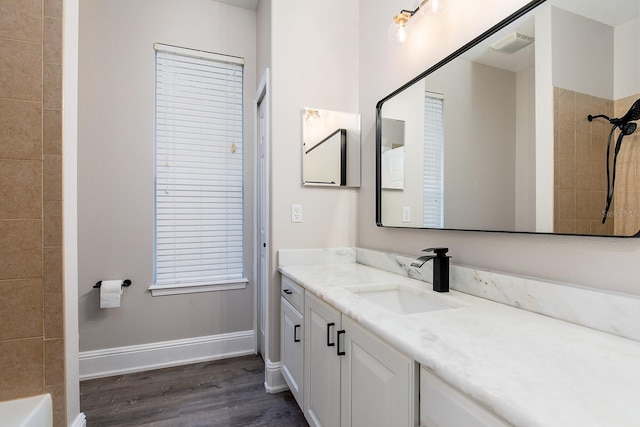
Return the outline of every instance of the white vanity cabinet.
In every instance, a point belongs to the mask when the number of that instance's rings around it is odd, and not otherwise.
[[[299,406],[303,406],[303,390],[304,374],[303,370],[304,350],[304,319],[303,315],[304,307],[304,289],[287,278],[283,276],[282,285],[281,312],[281,357],[282,361],[281,370],[282,374]]]
[[[305,299],[304,413],[310,425],[315,427],[386,426],[413,426],[415,418],[415,362],[395,350],[365,330],[354,321],[308,292]]]
[[[305,334],[304,357],[304,402],[303,409],[306,419],[312,427],[335,427],[340,426],[340,358],[337,354],[337,332],[341,327],[341,313],[334,308],[307,292],[305,296]]]
[[[388,426],[413,426],[416,418],[416,363],[364,329],[346,315],[342,317],[342,327],[345,332],[343,341],[339,343],[345,354],[341,361],[341,427]]]
[[[420,427],[506,427],[510,425],[485,409],[446,383],[426,369],[421,366],[420,371]]]

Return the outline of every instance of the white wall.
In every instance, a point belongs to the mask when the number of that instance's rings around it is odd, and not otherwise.
[[[614,63],[614,31],[612,27],[552,6],[552,36],[553,84],[557,87],[608,99],[613,99]]]
[[[535,126],[535,68],[532,66],[518,72],[516,76],[517,82],[516,131],[516,180],[515,185],[516,231],[536,231],[536,223],[535,208],[536,204],[535,181],[535,137],[536,133]]]
[[[303,187],[301,174],[302,142],[301,112],[304,107],[310,107],[355,113],[359,113],[358,92],[359,59],[358,54],[358,25],[359,9],[357,0],[295,0],[295,1],[271,1],[272,130],[271,165],[272,174],[271,197],[271,285],[270,297],[274,304],[270,313],[270,360],[279,361],[279,324],[280,278],[277,272],[277,250],[291,248],[336,247],[352,246],[356,245],[358,196],[358,189],[314,187]],[[303,208],[303,223],[290,223],[291,204],[301,204]],[[368,14],[368,7],[362,10]]]
[[[256,12],[256,77],[255,86],[257,87],[263,75],[266,68],[271,68],[271,0],[260,0]]]
[[[640,240],[593,237],[535,235],[380,228],[375,226],[375,106],[378,101],[498,21],[526,4],[525,0],[488,0],[481,3],[475,2],[452,1],[444,15],[437,19],[416,21],[412,41],[399,47],[387,42],[386,34],[391,18],[402,6],[383,0],[361,0],[360,31],[360,103],[363,133],[363,182],[359,193],[358,246],[397,252],[410,255],[418,255],[423,247],[448,246],[455,263],[523,275],[640,295],[640,288],[637,284],[640,276]]]
[[[253,262],[252,172],[253,98],[255,90],[256,30],[256,12],[206,0],[82,0],[80,7],[78,168],[79,296],[80,351],[84,351],[249,330],[253,328],[253,292],[251,283],[246,289],[174,296],[152,297],[147,290],[152,281],[153,264],[154,54],[153,43],[157,42],[245,57],[245,122],[246,218],[245,271],[251,282]],[[98,281],[111,278],[129,278],[134,284],[123,292],[122,308],[99,310],[99,291],[91,287]]]
[[[382,219],[383,224],[416,227],[422,227],[424,223],[423,217],[424,203],[424,146],[422,142],[424,138],[424,118],[425,88],[424,81],[412,86],[388,101],[383,105],[382,116],[386,118],[401,120],[405,122],[404,135],[404,184],[402,189],[382,189],[382,196],[383,200]],[[411,209],[411,218],[409,222],[403,223],[403,210],[406,206]]]
[[[383,106],[383,117],[405,120],[405,184],[403,190],[383,190],[383,224],[422,227],[423,179],[424,99],[426,91],[444,94],[444,187],[446,196],[444,200],[444,227],[452,228],[504,229],[514,231],[516,207],[515,200],[515,147],[512,142],[516,139],[516,73],[460,59],[448,64],[446,68],[435,72],[423,80],[390,99]],[[402,223],[402,207],[412,207],[412,222]]]
[[[535,95],[535,231],[550,233],[554,230],[554,107],[553,70],[552,27],[552,7],[547,3],[538,7],[535,20]]]
[[[618,100],[635,94],[640,93],[640,80],[638,76],[640,73],[640,52],[636,44],[640,38],[640,17],[638,17],[618,26],[614,30],[614,73],[615,77],[614,92],[614,99]]]
[[[79,353],[78,294],[78,254],[77,223],[77,167],[78,84],[78,48],[79,0],[68,0],[63,2],[63,97],[63,152],[64,164],[63,173],[64,215],[63,219],[64,229],[64,318],[65,350],[65,392],[67,425],[80,421],[85,418],[80,412],[79,363],[78,357]]]
[[[444,192],[444,227],[449,228],[474,228],[492,230],[515,230],[515,181],[515,147],[513,142],[516,138],[516,73],[464,60],[458,60],[448,64],[446,68],[435,72],[427,79],[427,91],[443,93],[445,97]]]

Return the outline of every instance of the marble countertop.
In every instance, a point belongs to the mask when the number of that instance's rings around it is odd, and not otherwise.
[[[640,343],[635,341],[455,291],[444,294],[433,292],[427,283],[356,263],[292,265],[279,266],[281,273],[298,283],[437,375],[451,385],[514,426],[555,426],[606,427],[640,426]],[[398,286],[410,288],[448,306],[452,309],[405,315],[396,314],[358,296],[353,290],[384,289]]]

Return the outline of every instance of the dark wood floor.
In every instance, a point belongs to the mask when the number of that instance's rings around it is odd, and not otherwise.
[[[87,416],[87,427],[133,427],[146,426],[171,427],[222,426],[276,426],[281,427],[308,426],[300,409],[289,391],[269,395],[264,389],[264,363],[259,356],[242,357],[86,381],[80,383],[81,411]]]

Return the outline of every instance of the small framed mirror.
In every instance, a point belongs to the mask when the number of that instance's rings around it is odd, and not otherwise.
[[[360,115],[358,114],[311,108],[304,108],[302,113],[303,185],[308,186],[349,187],[359,187],[361,182],[360,151]]]

